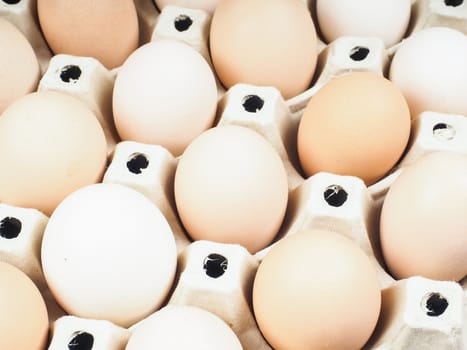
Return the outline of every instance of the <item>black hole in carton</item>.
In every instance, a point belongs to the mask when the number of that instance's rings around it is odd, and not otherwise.
[[[440,122],[442,123],[438,123],[433,126],[433,135],[439,139],[447,141],[453,139],[455,135],[455,130],[451,125],[444,123]]]
[[[367,58],[368,55],[370,51],[368,48],[360,46],[355,46],[357,47],[352,48],[350,52],[349,57],[354,61],[361,61]]]
[[[72,337],[68,344],[68,349],[71,350],[91,350],[93,347],[94,342],[94,338],[92,334],[83,331],[80,331],[73,333]]]
[[[22,0],[3,0],[3,2],[9,5],[12,5],[17,4]]]
[[[327,187],[323,195],[326,202],[331,206],[335,207],[339,207],[343,205],[347,200],[348,196],[347,192],[340,186],[338,185],[332,185]]]
[[[73,65],[68,65],[64,67],[63,67],[60,72],[60,78],[62,81],[66,83],[75,82],[80,78],[81,74],[81,70],[79,66]]]
[[[12,217],[4,217],[0,222],[0,236],[7,239],[12,239],[18,237],[21,231],[22,227],[22,225],[21,221],[16,218]]]
[[[203,264],[203,268],[208,276],[213,278],[217,278],[223,275],[225,272],[227,268],[228,264],[228,260],[223,256],[222,255],[213,253],[213,254],[208,255],[205,259]]]
[[[449,305],[449,304],[446,298],[444,297],[439,293],[429,293],[424,299],[424,306],[427,316],[434,317],[436,317],[442,315],[445,311]]]
[[[174,21],[174,25],[177,31],[181,32],[185,31],[189,29],[193,23],[192,19],[189,16],[185,15],[182,14],[182,15],[177,16]]]
[[[147,168],[149,164],[149,162],[145,154],[140,153],[136,153],[132,155],[131,155],[129,160],[127,161],[126,165],[128,170],[132,173],[137,174],[141,174],[142,170]]]
[[[445,0],[444,2],[446,6],[450,6],[455,7],[459,6],[463,4],[463,0]]]
[[[248,95],[244,97],[242,105],[245,110],[246,111],[252,113],[256,113],[262,109],[264,105],[264,100],[260,97],[256,95]]]

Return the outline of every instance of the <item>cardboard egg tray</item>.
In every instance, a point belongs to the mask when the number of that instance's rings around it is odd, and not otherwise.
[[[311,88],[286,101],[275,88],[238,84],[227,91],[218,83],[219,99],[216,125],[235,124],[248,127],[260,133],[272,144],[282,159],[288,175],[289,201],[285,220],[274,242],[268,247],[253,255],[241,246],[204,241],[191,242],[178,219],[173,199],[173,180],[178,160],[161,146],[120,140],[113,125],[111,102],[113,85],[118,69],[108,70],[98,61],[93,58],[51,54],[41,34],[36,15],[36,0],[6,1],[0,2],[0,15],[15,24],[30,41],[40,61],[42,77],[37,90],[58,90],[78,97],[93,110],[104,128],[109,147],[109,164],[102,182],[125,184],[143,193],[158,206],[167,219],[175,235],[178,252],[178,273],[168,303],[195,305],[217,314],[234,330],[246,350],[271,349],[257,327],[251,307],[252,283],[259,264],[272,245],[283,237],[307,228],[328,228],[349,236],[363,249],[374,263],[382,286],[382,311],[376,330],[364,349],[372,350],[435,349],[467,349],[467,279],[459,283],[414,277],[396,281],[386,272],[378,244],[378,223],[382,202],[389,187],[406,166],[427,153],[439,150],[467,153],[467,120],[464,116],[425,112],[414,119],[409,147],[399,164],[380,181],[368,187],[358,178],[321,172],[306,179],[299,168],[296,146],[297,129],[304,107],[317,91],[333,77],[350,71],[369,70],[385,75],[397,45],[388,48],[377,38],[343,37],[327,45],[321,42],[317,73]],[[50,350],[67,349],[71,342],[81,342],[80,349],[107,350],[123,350],[133,328],[123,328],[104,320],[92,320],[68,315],[57,305],[47,287],[41,270],[40,253],[41,240],[48,218],[37,210],[0,204],[0,218],[2,225],[8,220],[10,230],[0,233],[0,259],[12,263],[26,272],[39,287],[47,301],[51,327]],[[208,47],[210,16],[203,11],[178,7],[167,7],[160,14],[151,0],[135,0],[140,23],[141,44],[160,37],[183,41],[197,50],[210,62]],[[407,35],[426,27],[443,25],[467,33],[467,3],[449,7],[443,0],[413,0],[411,24]]]

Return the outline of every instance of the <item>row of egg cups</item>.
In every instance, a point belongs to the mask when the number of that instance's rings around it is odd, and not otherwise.
[[[140,45],[158,38],[168,38],[183,41],[202,54],[212,67],[208,46],[211,15],[205,11],[177,6],[166,6],[160,13],[151,1],[145,0],[137,0],[135,4],[137,11],[140,30]],[[464,5],[454,6],[445,1],[439,0],[413,0],[412,5],[410,26],[405,36],[407,37],[419,30],[430,27],[442,26],[458,30],[467,34],[467,11]],[[22,0],[15,3],[4,1],[0,3],[0,16],[4,17],[17,26],[25,35],[33,47],[39,61],[43,73],[47,68],[52,54],[42,34],[38,23],[36,7],[36,0]],[[387,49],[382,42],[370,43],[371,48],[364,44],[345,48],[345,54],[354,62],[348,62],[348,67],[339,67],[344,70],[359,70],[363,64],[367,68],[378,71],[382,68],[387,68],[388,59],[396,50],[399,43]],[[328,69],[335,73],[336,67],[324,67],[323,62],[329,61],[327,55],[334,55],[336,49],[332,43],[326,44],[319,39],[318,49],[321,53],[320,61],[312,84],[309,89],[298,95],[289,99],[287,103],[293,112],[301,113],[308,101],[330,78]],[[311,10],[315,7],[315,1],[305,1]],[[221,96],[225,90],[218,80],[219,95]],[[119,67],[112,70],[113,75],[118,72]],[[366,60],[368,52],[372,55]],[[372,50],[377,50],[373,55]]]
[[[235,124],[254,129],[268,139],[282,157],[289,177],[290,202],[284,225],[276,240],[306,228],[327,228],[350,235],[370,257],[377,267],[381,283],[390,301],[387,312],[394,312],[392,304],[404,310],[386,324],[381,325],[380,337],[372,341],[375,347],[393,346],[399,341],[398,349],[415,341],[421,344],[429,338],[420,335],[420,329],[433,331],[433,327],[450,331],[439,338],[442,343],[439,347],[461,348],[464,305],[465,297],[459,283],[432,281],[416,277],[396,282],[384,271],[377,251],[377,217],[386,191],[405,165],[412,163],[424,154],[439,150],[467,153],[467,145],[463,142],[466,126],[465,116],[425,112],[413,121],[413,134],[409,150],[395,171],[376,184],[367,188],[359,178],[322,173],[304,179],[289,158],[290,140],[293,116],[286,103],[276,89],[241,84],[231,88],[223,97],[220,104],[218,125]],[[170,301],[197,305],[212,311],[232,325],[245,348],[259,348],[258,342],[267,347],[257,328],[249,307],[252,276],[269,247],[252,256],[241,247],[202,241],[191,243],[178,220],[174,205],[171,185],[178,160],[162,147],[114,139],[116,146],[112,151],[112,160],[104,177],[104,182],[120,183],[135,188],[156,203],[167,219],[176,237],[181,275]],[[95,59],[58,55],[53,58],[47,72],[42,79],[39,90],[60,90],[79,97],[102,117],[108,102],[105,91],[111,90],[112,76]],[[8,240],[8,253],[3,254],[5,259],[19,266],[46,290],[39,262],[40,238],[47,220],[42,214],[34,211],[4,205],[4,218],[16,218],[23,223],[19,243],[17,239]],[[226,282],[233,290],[213,286],[212,297],[200,297],[213,281],[203,268],[205,259],[212,254],[217,254],[227,259],[229,273],[237,274],[235,281]],[[441,297],[449,301],[449,312],[443,311],[443,317],[434,318],[427,315],[423,300],[429,301],[429,296],[437,298]],[[412,292],[402,292],[395,303],[392,292],[414,288],[418,303],[406,302]],[[195,286],[183,282],[185,273],[193,269],[199,278]],[[423,324],[415,326],[406,319],[424,312]],[[401,327],[408,327],[403,337],[395,339],[392,331]],[[81,73],[76,79],[62,79],[75,72],[78,66]],[[50,310],[60,311],[49,294]],[[240,266],[242,273],[233,271],[231,266]],[[105,124],[106,119],[101,119],[108,132],[111,124]],[[88,322],[84,320],[65,318],[74,322]],[[57,336],[55,341],[66,341],[65,337]],[[191,251],[199,251],[195,258],[191,258]],[[138,160],[144,159],[143,166],[138,166]],[[235,306],[230,311],[225,304]],[[28,238],[28,231],[36,236]]]

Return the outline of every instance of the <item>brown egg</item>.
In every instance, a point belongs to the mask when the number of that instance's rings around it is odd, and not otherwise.
[[[54,53],[60,53],[81,56],[88,56],[96,58],[109,69],[120,66],[132,51],[138,46],[139,34],[138,20],[134,0],[82,0],[78,1],[68,0],[37,0],[39,22],[47,42]]]
[[[409,140],[411,119],[408,106],[402,94],[390,81],[375,73],[367,72],[355,72],[335,78],[325,85],[309,102],[300,121],[297,139],[299,159],[304,172],[309,176],[321,171],[360,177],[368,186],[382,177],[397,163],[404,151]]]
[[[85,104],[76,98],[63,93],[49,91],[29,94],[18,99],[8,107],[0,117],[0,163],[2,167],[0,174],[0,201],[12,205],[36,208],[49,215],[63,198],[73,191],[85,185],[100,181],[106,164],[107,147],[103,130],[94,114],[89,110]]]
[[[389,190],[383,204],[380,225],[381,245],[385,261],[391,273],[397,278],[405,278],[418,275],[433,279],[461,281],[467,274],[467,222],[466,218],[467,208],[467,156],[446,152],[437,152],[423,157],[402,171]]]
[[[218,75],[225,87],[229,88],[237,83],[244,83],[265,86],[274,86],[281,92],[284,98],[288,99],[306,90],[310,84],[314,73],[317,60],[317,38],[315,28],[309,11],[303,1],[297,0],[224,0],[219,3],[213,15],[210,33],[210,47],[213,64]]]
[[[18,28],[3,18],[0,18],[0,45],[1,49],[0,60],[0,115],[6,107],[16,99],[35,90],[37,86],[40,76],[40,70],[37,58],[30,43]]]
[[[38,289],[29,277],[20,270],[13,266],[4,262],[0,262],[0,349],[21,350],[41,350],[45,349],[48,335],[49,325],[48,314],[44,300]]]
[[[373,332],[380,314],[381,298],[381,288],[378,281],[376,271],[369,258],[355,243],[343,235],[331,231],[312,230],[301,232],[285,237],[272,247],[259,266],[254,282],[253,291],[253,309],[261,332],[274,349],[315,350],[325,349],[332,350],[354,350],[361,349]]]

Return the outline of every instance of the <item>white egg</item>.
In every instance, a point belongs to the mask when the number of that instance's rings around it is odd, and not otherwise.
[[[180,155],[188,144],[199,134],[213,125],[217,106],[217,89],[214,74],[209,65],[202,55],[188,45],[172,40],[160,39],[145,45],[134,51],[126,61],[119,72],[115,82],[113,97],[113,104],[114,120],[118,133],[123,140],[135,141],[144,143],[161,145],[169,150],[175,156]]]
[[[410,18],[411,10],[411,0],[382,0],[378,1],[370,0],[317,0],[316,9],[319,27],[326,41],[330,42],[342,36],[353,36],[378,37],[382,39],[387,47],[392,46],[402,39],[407,30]]]
[[[467,100],[464,95],[467,90],[467,38],[463,33],[446,27],[433,27],[417,32],[402,42],[395,54],[391,63],[389,77],[401,91],[405,97],[410,107],[412,118],[425,111],[467,115]]]
[[[212,313],[197,307],[180,305],[169,305],[156,312],[133,327],[131,336],[125,350],[167,349],[176,350],[215,350],[219,349],[228,350],[241,350],[242,347],[237,337],[230,327],[220,318]]]
[[[59,303],[68,313],[82,317],[108,320],[125,327],[134,324],[159,308],[165,299],[172,285],[176,268],[176,250],[175,241],[168,223],[156,206],[140,193],[123,185],[109,184],[97,184],[84,187],[68,196],[57,208],[52,215],[45,230],[42,246],[42,264],[47,283]]]

